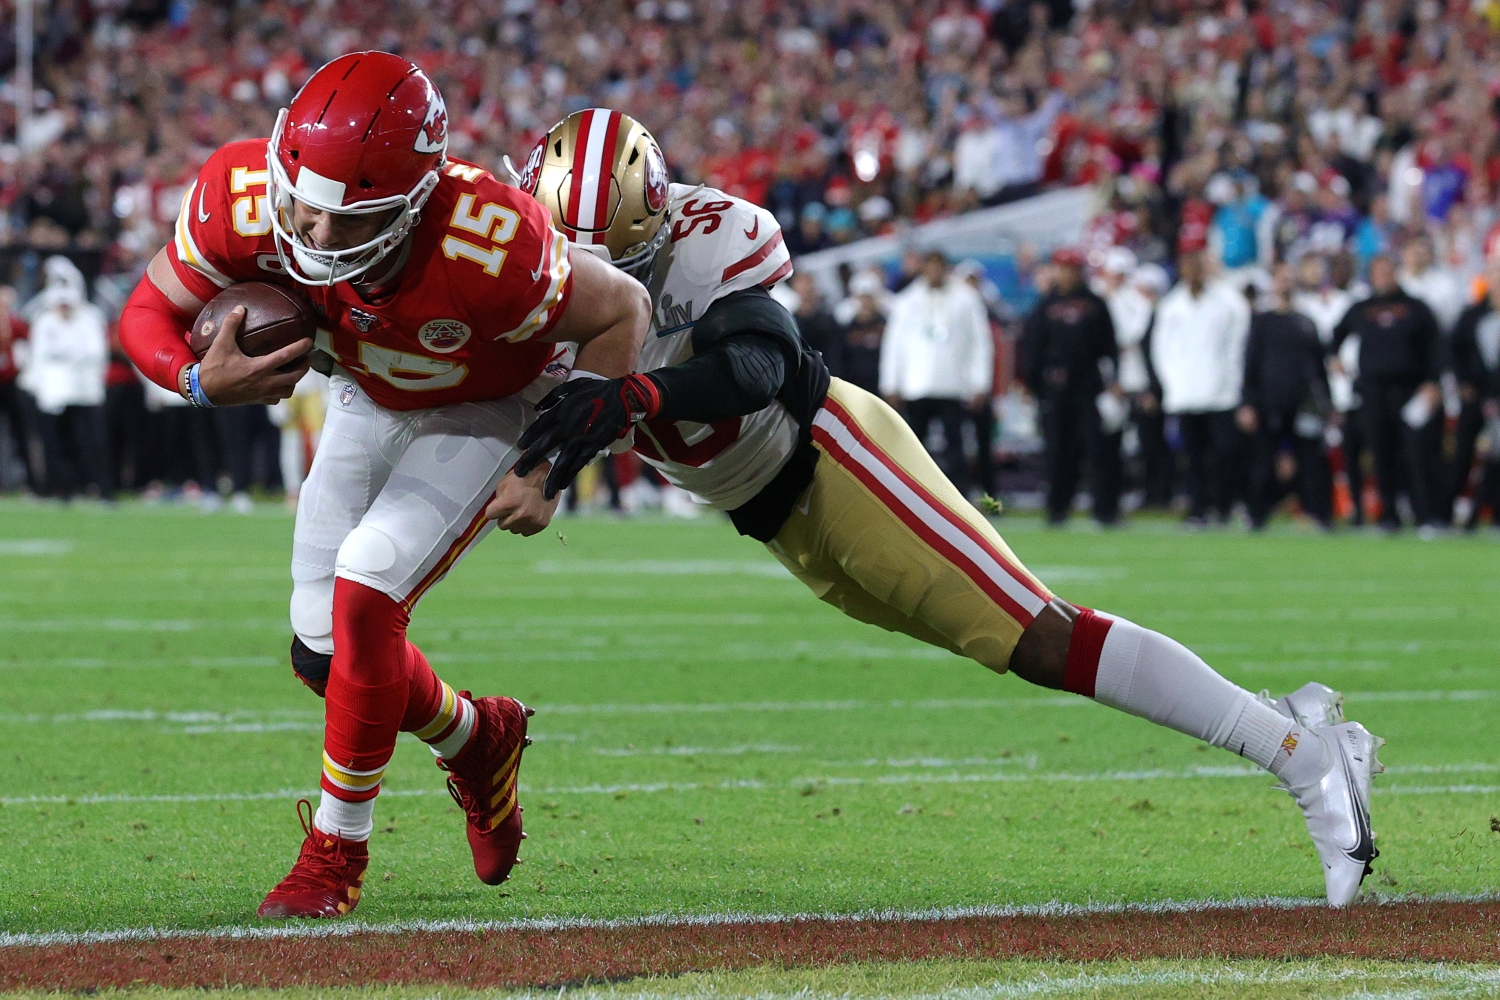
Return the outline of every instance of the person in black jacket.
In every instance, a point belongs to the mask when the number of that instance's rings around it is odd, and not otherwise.
[[[1327,418],[1332,410],[1325,368],[1324,351],[1314,321],[1291,308],[1292,274],[1289,265],[1277,266],[1273,292],[1261,299],[1266,308],[1253,314],[1247,344],[1241,405],[1236,414],[1236,422],[1253,439],[1248,504],[1252,527],[1262,529],[1275,506],[1290,491],[1294,479],[1302,510],[1326,529],[1332,524],[1332,479],[1323,441]]]
[[[1112,320],[1105,302],[1085,286],[1082,276],[1082,258],[1076,251],[1060,250],[1053,258],[1058,272],[1052,287],[1026,319],[1021,345],[1023,381],[1038,400],[1046,449],[1048,523],[1059,525],[1067,519],[1079,483],[1081,462],[1086,455],[1091,472],[1093,511],[1097,522],[1108,525],[1118,521],[1120,485],[1120,426],[1102,426],[1099,398],[1107,389],[1117,400],[1122,416],[1127,406],[1115,378],[1118,354]]]
[[[843,345],[845,330],[825,306],[815,278],[806,272],[796,272],[790,280],[790,284],[797,297],[797,306],[793,314],[802,340],[811,349],[821,355],[831,375],[840,378],[843,374]]]
[[[1438,383],[1442,365],[1442,345],[1435,316],[1423,302],[1399,288],[1393,259],[1378,254],[1370,264],[1371,297],[1353,305],[1335,329],[1332,349],[1335,354],[1347,336],[1360,335],[1358,390],[1363,403],[1363,415],[1382,507],[1380,526],[1395,531],[1402,525],[1395,501],[1404,488],[1419,527],[1438,525],[1436,465],[1440,455],[1441,395]]]
[[[1458,382],[1461,408],[1457,423],[1454,459],[1451,467],[1440,515],[1452,516],[1454,502],[1468,485],[1474,460],[1477,440],[1487,421],[1500,416],[1497,410],[1496,388],[1500,383],[1500,259],[1490,258],[1486,276],[1488,287],[1486,296],[1463,312],[1456,324],[1449,346],[1451,367]]]

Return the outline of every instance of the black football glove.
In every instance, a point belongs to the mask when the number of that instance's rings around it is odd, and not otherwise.
[[[615,379],[578,378],[554,388],[535,408],[542,413],[520,438],[519,445],[525,452],[512,470],[519,477],[524,477],[557,451],[544,485],[544,496],[550,500],[569,485],[585,466],[614,442],[624,437],[638,421],[656,416],[661,407],[661,393],[655,382],[645,375],[635,374]]]

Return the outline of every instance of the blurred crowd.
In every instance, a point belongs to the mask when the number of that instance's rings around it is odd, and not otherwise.
[[[1486,263],[1500,218],[1500,4],[1489,0],[1194,2],[1187,0],[832,0],[814,3],[743,0],[267,0],[55,0],[38,10],[35,107],[18,129],[13,84],[0,85],[0,258],[13,293],[0,315],[0,483],[57,495],[129,488],[240,504],[250,488],[293,487],[317,434],[316,401],[288,413],[188,411],[140,381],[111,345],[111,319],[151,255],[165,242],[187,183],[218,144],[268,132],[276,111],[322,61],[364,46],[400,51],[428,69],[448,99],[453,154],[504,173],[552,122],[583,106],[626,109],[655,129],[677,180],[708,182],[773,209],[798,256],[1059,185],[1091,185],[1101,206],[1079,241],[1057,256],[1019,249],[1020,286],[1001,296],[980,264],[909,255],[897,269],[844,273],[832,301],[805,279],[781,292],[836,372],[897,402],[962,486],[975,495],[1039,491],[1053,521],[1086,497],[1102,523],[1138,506],[1180,506],[1195,524],[1242,515],[1259,525],[1287,498],[1319,525],[1341,520],[1438,526],[1494,508],[1496,324]],[[13,7],[0,29],[0,71],[14,69]],[[51,372],[68,368],[86,388],[57,393]]]

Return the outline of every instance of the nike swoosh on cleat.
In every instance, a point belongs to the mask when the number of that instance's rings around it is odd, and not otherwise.
[[[1352,861],[1365,864],[1365,875],[1370,874],[1371,868],[1370,862],[1380,855],[1374,844],[1368,812],[1358,795],[1356,782],[1346,758],[1341,754],[1340,759],[1353,803],[1355,808],[1355,816],[1359,835],[1355,846],[1343,852]]]
[[[745,231],[745,235],[748,239],[753,241],[758,236],[759,224],[759,218],[757,217],[754,221],[753,225],[750,229]]]

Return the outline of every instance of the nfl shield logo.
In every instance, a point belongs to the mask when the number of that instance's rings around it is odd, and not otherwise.
[[[360,333],[368,333],[376,321],[377,317],[374,315],[357,308],[350,308],[350,318]]]
[[[348,407],[356,395],[357,387],[353,382],[345,382],[340,390],[339,399],[340,405],[344,407]]]

